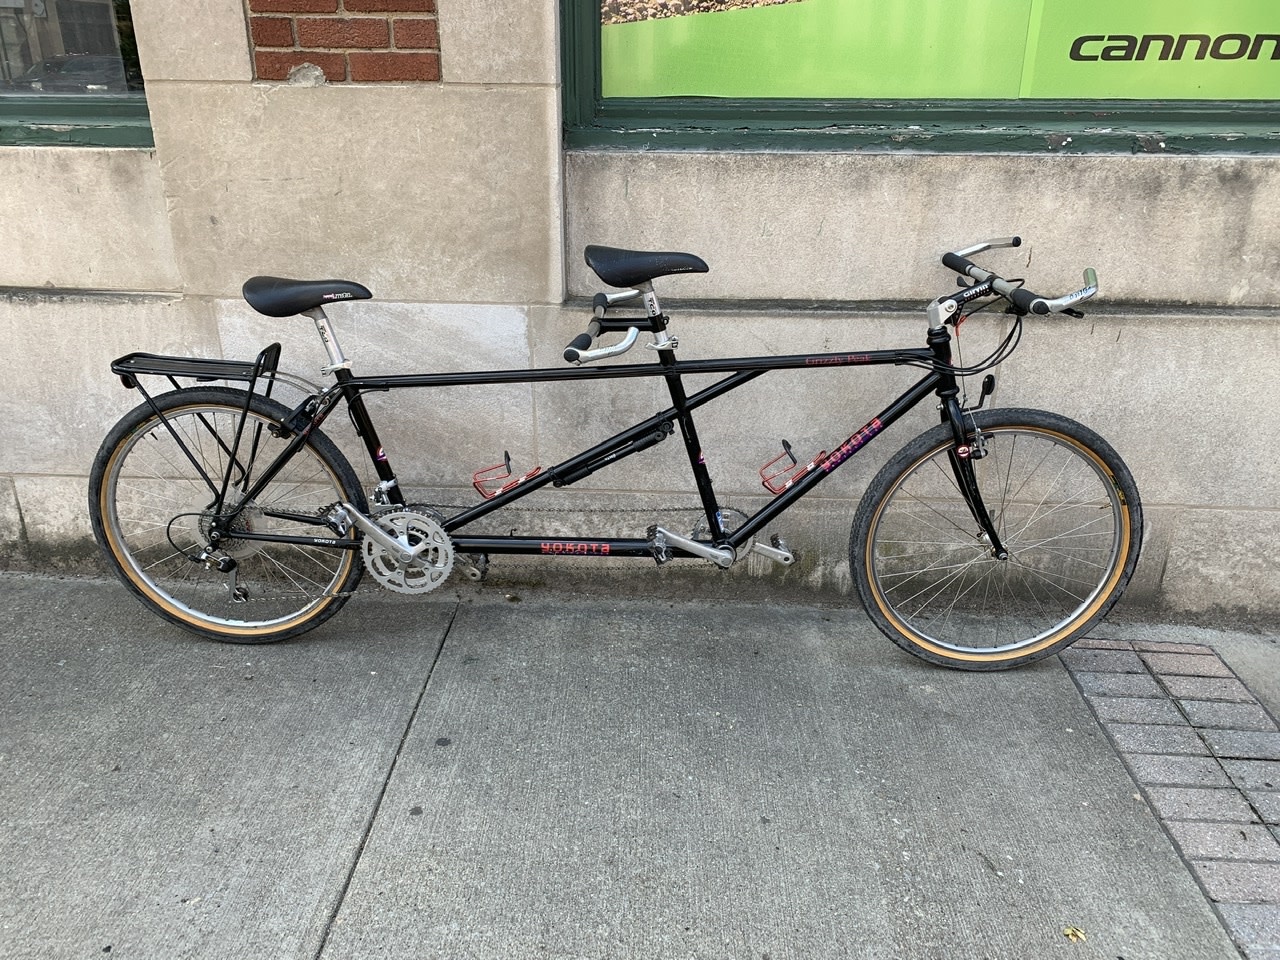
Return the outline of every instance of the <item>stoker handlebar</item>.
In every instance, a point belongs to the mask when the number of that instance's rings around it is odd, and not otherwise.
[[[635,344],[640,332],[640,327],[611,323],[607,325],[603,323],[609,307],[641,296],[641,290],[629,289],[621,291],[597,293],[593,299],[593,318],[585,332],[575,337],[565,349],[563,355],[565,361],[576,364],[613,357],[626,352]],[[623,340],[616,344],[594,350],[590,349],[595,340],[603,332],[617,331],[624,328],[625,335]]]

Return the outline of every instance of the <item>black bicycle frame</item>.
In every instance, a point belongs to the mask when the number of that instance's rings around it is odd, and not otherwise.
[[[593,539],[507,536],[468,536],[459,533],[469,524],[550,484],[566,486],[657,443],[680,428],[713,545],[739,547],[930,394],[939,395],[943,419],[963,431],[956,376],[949,372],[951,335],[944,328],[931,334],[927,348],[688,361],[677,361],[671,350],[659,350],[659,364],[357,377],[345,369],[336,370],[336,386],[299,407],[308,417],[289,445],[258,477],[242,500],[251,501],[344,398],[389,502],[403,506],[405,499],[363,399],[363,394],[413,388],[664,377],[672,400],[671,406],[569,459],[531,477],[481,503],[446,519],[443,526],[459,552],[589,556],[653,556],[653,546],[648,539],[597,538]],[[697,409],[772,370],[905,364],[929,367],[930,371],[732,532],[725,530],[708,468],[704,462],[692,414]],[[237,538],[307,543],[354,549],[358,540],[290,537],[236,531]],[[720,373],[728,376],[688,396],[684,390],[683,377]],[[962,489],[976,491],[976,485],[962,483]],[[675,547],[675,556],[693,556]]]

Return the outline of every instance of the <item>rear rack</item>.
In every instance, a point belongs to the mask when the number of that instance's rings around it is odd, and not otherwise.
[[[126,387],[132,389],[138,387],[137,376],[154,375],[167,377],[177,387],[177,378],[189,378],[201,382],[220,380],[240,381],[252,384],[265,375],[276,373],[282,346],[277,342],[267,347],[252,361],[158,355],[147,353],[131,353],[112,362],[111,370],[119,376]]]

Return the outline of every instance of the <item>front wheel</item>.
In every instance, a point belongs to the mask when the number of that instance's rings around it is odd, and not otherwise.
[[[205,636],[228,642],[262,643],[299,635],[334,615],[355,588],[364,569],[357,551],[325,543],[354,536],[343,528],[338,505],[344,501],[364,512],[365,499],[349,463],[330,440],[317,430],[253,497],[246,496],[293,435],[280,427],[290,411],[276,401],[223,387],[197,387],[164,394],[128,413],[106,437],[90,472],[89,509],[95,535],[110,566],[142,601],[162,617]],[[227,533],[211,543],[211,533],[219,516]],[[217,490],[227,483],[227,495],[219,507]],[[256,539],[264,535],[292,540]]]
[[[875,624],[900,647],[930,662],[968,670],[1005,669],[1047,657],[1077,640],[1110,609],[1132,577],[1142,538],[1142,513],[1136,485],[1126,465],[1102,438],[1077,422],[1055,414],[1026,408],[973,412],[987,455],[971,461],[979,490],[1007,556],[999,558],[961,492],[952,463],[953,436],[949,425],[938,426],[910,442],[879,471],[861,500],[850,537],[851,570],[862,601]]]

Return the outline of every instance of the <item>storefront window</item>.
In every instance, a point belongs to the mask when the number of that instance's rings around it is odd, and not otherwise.
[[[1037,150],[1280,153],[1280,4],[1275,0],[870,0],[563,0],[566,145],[731,149],[770,146],[810,149]]]
[[[601,11],[602,91],[604,98],[694,96],[747,98],[1038,99],[1242,100],[1276,98],[1280,93],[1280,11],[1275,0],[1195,0],[892,0],[604,0]]]
[[[58,93],[65,94],[118,94],[141,91],[143,87],[127,0],[0,0],[0,78],[4,94]]]
[[[0,0],[0,143],[78,143],[108,145],[149,145],[151,140],[139,64],[128,0]]]

